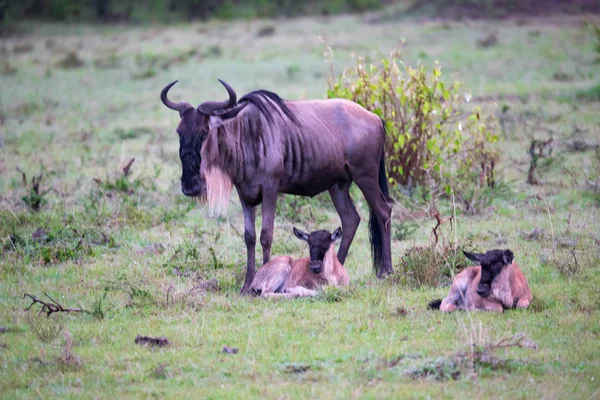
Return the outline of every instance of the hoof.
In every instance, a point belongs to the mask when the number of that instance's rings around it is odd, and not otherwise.
[[[253,294],[252,289],[251,291],[250,285],[246,286],[245,284],[240,291],[240,294],[243,296],[252,296]]]
[[[389,267],[391,268],[382,268],[377,274],[377,278],[382,279],[383,279],[392,274],[394,273],[393,268]]]

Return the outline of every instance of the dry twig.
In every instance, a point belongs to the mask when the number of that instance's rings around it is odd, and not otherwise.
[[[513,336],[509,338],[505,338],[494,344],[489,345],[489,350],[492,350],[500,348],[518,347],[523,348],[528,348],[537,349],[537,345],[535,343],[528,339],[525,333],[518,333]]]
[[[67,308],[63,307],[60,303],[53,299],[45,292],[44,294],[51,302],[47,302],[36,298],[36,297],[26,293],[24,294],[24,298],[28,297],[33,301],[26,309],[27,312],[33,305],[37,303],[42,305],[39,313],[45,312],[48,318],[52,313],[59,312],[84,312],[83,308]]]
[[[126,165],[122,168],[123,174],[125,177],[129,176],[130,172],[130,169],[135,160],[135,156],[128,161]]]

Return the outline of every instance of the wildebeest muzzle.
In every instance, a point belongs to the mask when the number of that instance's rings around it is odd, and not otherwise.
[[[312,261],[311,259],[310,264],[310,268],[312,272],[316,274],[320,274],[321,273],[323,269],[322,265],[322,261]]]

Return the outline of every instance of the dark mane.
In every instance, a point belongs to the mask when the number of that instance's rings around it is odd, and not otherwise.
[[[274,118],[271,112],[273,108],[277,108],[277,111],[284,114],[296,125],[300,125],[299,121],[292,111],[288,108],[283,99],[275,93],[265,90],[258,90],[245,94],[239,101],[239,103],[246,101],[255,105],[258,109],[260,113],[264,115],[272,125],[274,122]],[[278,107],[273,107],[273,103]]]

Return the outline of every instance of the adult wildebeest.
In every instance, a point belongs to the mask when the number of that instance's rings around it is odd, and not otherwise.
[[[513,262],[513,252],[508,250],[489,250],[485,254],[464,252],[465,256],[470,260],[480,263],[480,266],[466,268],[455,277],[449,294],[443,301],[435,300],[429,304],[429,308],[436,309],[447,312],[457,310],[477,310],[501,312],[505,309],[515,308],[527,308],[532,300],[532,295],[525,277],[517,264]]]
[[[187,196],[207,198],[211,210],[222,208],[227,205],[232,185],[236,188],[243,209],[245,230],[244,237],[247,249],[247,271],[242,293],[247,293],[255,274],[255,207],[262,203],[262,226],[260,241],[263,251],[263,264],[269,262],[278,192],[312,197],[327,190],[340,217],[344,234],[337,257],[343,264],[360,220],[349,193],[350,183],[355,182],[363,193],[371,211],[369,226],[374,265],[379,278],[392,272],[390,241],[391,200],[388,191],[384,157],[385,127],[382,119],[353,102],[341,99],[294,101],[284,101],[277,94],[264,90],[250,92],[236,102],[237,95],[227,83],[220,81],[228,92],[229,100],[221,102],[205,102],[195,108],[187,102],[178,103],[167,99],[168,91],[177,81],[165,86],[160,95],[164,105],[179,112],[181,120],[177,129],[180,142],[179,154],[182,164],[181,190]]]
[[[259,269],[251,285],[251,294],[268,298],[289,298],[315,296],[319,287],[327,285],[338,286],[345,286],[349,284],[349,278],[346,270],[338,260],[335,249],[335,243],[342,235],[342,231],[339,227],[333,234],[325,230],[320,230],[307,234],[293,227],[294,233],[296,237],[307,242],[309,246],[310,257],[295,260],[287,256],[279,256],[270,261]]]

